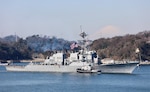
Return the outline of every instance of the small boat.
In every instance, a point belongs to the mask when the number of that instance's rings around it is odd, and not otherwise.
[[[101,73],[101,70],[99,70],[95,69],[90,66],[83,66],[85,67],[77,68],[77,72],[80,73]]]
[[[0,62],[0,66],[5,66],[10,64],[8,63],[4,63]]]

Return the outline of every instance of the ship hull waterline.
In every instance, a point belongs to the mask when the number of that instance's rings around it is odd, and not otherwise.
[[[135,69],[138,65],[137,63],[130,63],[126,64],[109,64],[105,65],[107,64],[101,64],[103,65],[95,66],[100,70],[101,70],[102,73],[121,73],[128,74],[132,74]]]
[[[53,72],[68,73],[72,73],[70,72],[74,73],[77,72],[77,70],[76,72],[77,68],[81,68],[81,66],[71,66],[55,65],[32,65],[22,66],[18,66],[8,65],[10,66],[6,66],[6,70],[8,71],[29,72]],[[107,64],[96,65],[95,68],[101,71],[101,73],[121,73],[130,74],[134,71],[138,64],[134,63],[130,63],[128,64],[109,64],[105,65]]]

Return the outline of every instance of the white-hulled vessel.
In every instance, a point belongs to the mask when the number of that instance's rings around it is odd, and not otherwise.
[[[0,66],[5,66],[10,64],[8,63],[1,63],[0,61]]]
[[[46,58],[46,59],[43,63],[39,64],[32,63],[32,62],[25,66],[16,66],[12,65],[6,66],[6,70],[9,71],[21,71],[36,72],[76,72],[76,69],[79,68],[84,67],[82,66],[87,66],[91,65],[91,62],[89,61],[85,61],[84,59],[84,62],[82,57],[84,56],[82,54],[78,54],[80,53],[78,52],[74,53],[70,53],[70,57],[66,58],[65,57],[66,54],[62,53],[56,53],[51,56]]]
[[[11,65],[5,66],[7,71],[18,71],[35,72],[63,72],[61,73],[68,72],[78,72],[76,71],[79,67],[80,68],[84,66],[87,66],[92,65],[95,69],[99,70],[103,73],[132,73],[137,66],[138,63],[137,62],[133,63],[134,62],[130,63],[126,63],[118,64],[120,63],[115,64],[117,63],[103,64],[98,64],[97,58],[94,59],[94,63],[92,60],[92,53],[95,53],[91,51],[87,52],[85,53],[87,53],[84,59],[86,60],[83,60],[83,55],[80,55],[80,54],[76,52],[77,53],[70,53],[70,57],[67,59],[63,59],[64,55],[63,53],[57,53],[52,56],[47,58],[44,62],[44,63],[39,64],[33,63],[32,62],[25,66],[19,66]]]
[[[84,38],[86,37],[86,33],[84,32],[83,31],[80,35],[83,39],[83,46],[80,47],[84,48],[78,52],[73,53],[69,53],[69,56],[67,55],[68,53],[61,52],[53,54],[52,56],[45,58],[47,59],[43,62],[45,63],[38,64],[32,63],[32,62],[25,66],[16,66],[12,65],[6,66],[6,70],[9,71],[17,71],[34,72],[59,72],[63,73],[68,72],[77,72],[77,69],[81,68],[85,66],[91,66],[95,68],[97,70],[102,72],[100,73],[132,73],[137,66],[138,63],[137,62],[133,63],[127,63],[117,64],[115,63],[101,64],[99,59],[95,51],[89,51],[87,50],[85,45],[86,41]],[[73,48],[75,45],[74,43],[74,45]]]

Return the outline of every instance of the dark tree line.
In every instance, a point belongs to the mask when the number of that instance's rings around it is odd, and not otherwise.
[[[12,36],[8,36],[2,39],[1,37],[0,40],[0,60],[17,60],[28,59],[32,59],[33,52],[34,53],[42,53],[44,55],[48,53],[46,52],[49,52],[57,50],[68,50],[70,49],[70,45],[72,42],[64,40],[65,39],[59,39],[55,37],[54,37],[51,38],[46,36],[42,37],[38,36],[40,35],[36,35],[30,36],[25,39],[24,39],[14,36],[10,35]]]
[[[31,58],[32,52],[32,50],[26,45],[25,40],[21,39],[17,42],[11,43],[4,43],[0,42],[0,60],[18,60],[27,59],[31,59],[32,57]]]

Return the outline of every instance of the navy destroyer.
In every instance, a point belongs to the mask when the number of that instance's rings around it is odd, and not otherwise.
[[[87,49],[85,43],[86,45],[86,41],[85,37],[88,35],[84,32],[81,32],[80,36],[84,39],[80,41],[83,44],[81,45],[82,49],[76,52],[70,52],[68,56],[67,54],[69,53],[62,52],[58,52],[53,54],[52,56],[48,56],[43,63],[37,64],[32,62],[25,66],[21,66],[11,65],[5,66],[7,71],[16,71],[33,72],[60,72],[62,73],[71,72],[73,73],[78,71],[76,70],[85,66],[91,66],[97,71],[101,71],[103,73],[132,73],[137,66],[138,63],[137,62],[115,63],[101,63],[99,57],[98,59],[98,54],[97,56],[96,51],[91,51]],[[76,47],[78,45],[74,43],[73,43],[71,47],[72,48]]]

